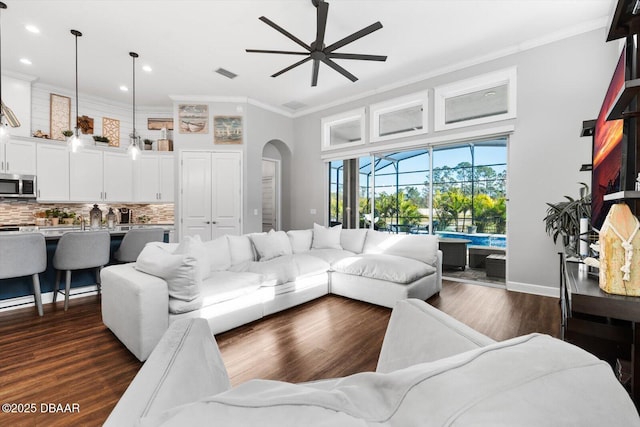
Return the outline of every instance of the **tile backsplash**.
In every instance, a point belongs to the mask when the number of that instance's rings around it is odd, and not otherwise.
[[[89,217],[89,211],[93,208],[93,204],[75,203],[39,203],[31,201],[12,201],[2,200],[0,203],[0,225],[26,225],[35,223],[35,213],[49,209],[57,208],[63,211],[72,211],[87,218]],[[117,214],[116,208],[124,207],[130,209],[133,214],[133,222],[138,222],[137,218],[144,215],[150,218],[149,223],[154,224],[174,224],[174,203],[160,204],[142,204],[120,203],[112,204],[102,203],[98,203],[98,207],[103,211],[103,219],[111,206]]]

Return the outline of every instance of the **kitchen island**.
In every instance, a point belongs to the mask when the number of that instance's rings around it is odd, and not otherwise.
[[[47,269],[40,276],[40,285],[44,304],[51,302],[55,283],[56,273],[53,267],[53,258],[59,239],[64,233],[73,232],[83,232],[78,225],[74,226],[42,227],[27,226],[19,227],[19,231],[2,231],[1,235],[28,233],[40,233],[45,236],[47,252]],[[33,304],[33,292],[31,276],[19,278],[5,279],[0,280],[0,309],[27,304]],[[112,229],[102,229],[109,231],[111,236],[111,257],[113,261],[113,255],[118,248],[125,234],[132,228],[151,227],[161,228],[165,231],[164,242],[170,242],[170,235],[174,229],[172,224],[133,224],[129,225],[119,225]],[[95,292],[97,288],[93,269],[74,271],[72,275],[71,295]],[[91,231],[88,227],[85,231]]]

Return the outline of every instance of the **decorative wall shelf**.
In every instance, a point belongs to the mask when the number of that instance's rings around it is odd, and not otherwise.
[[[623,199],[640,199],[640,191],[621,191],[613,193],[607,194],[603,197],[604,201],[618,200]]]
[[[640,33],[640,15],[634,13],[634,9],[636,5],[636,0],[619,0],[610,14],[609,30],[606,42],[635,34]]]
[[[625,112],[626,109],[637,94],[640,93],[640,79],[626,80],[625,83],[624,88],[618,96],[607,117],[607,121],[627,118],[631,117],[640,116],[640,112],[637,111],[633,112]]]

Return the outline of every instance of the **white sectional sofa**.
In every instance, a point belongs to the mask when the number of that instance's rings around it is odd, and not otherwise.
[[[126,391],[106,421],[105,427],[148,426],[329,426],[492,426],[571,426],[590,427],[613,426],[639,427],[640,419],[631,399],[615,377],[609,365],[578,347],[545,335],[533,334],[497,343],[423,302],[410,299],[399,301],[393,311],[385,336],[376,372],[359,373],[348,377],[297,384],[276,381],[252,380],[232,388],[221,355],[205,321],[196,319],[174,322]]]
[[[362,229],[348,230],[340,227],[326,228],[315,224],[313,230],[296,230],[223,237],[202,243],[199,238],[186,237],[180,244],[149,243],[134,263],[110,266],[102,270],[102,314],[104,323],[138,359],[144,362],[172,322],[186,318],[206,318],[211,331],[216,334],[325,295],[329,292],[391,308],[399,300],[409,298],[426,299],[440,291],[442,286],[441,265],[442,255],[439,251],[437,237],[428,235],[398,235]]]

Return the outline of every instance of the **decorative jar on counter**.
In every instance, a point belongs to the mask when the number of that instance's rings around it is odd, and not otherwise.
[[[107,221],[107,225],[109,229],[113,229],[115,228],[116,220],[116,215],[113,210],[114,209],[110,207],[108,212],[106,216]]]
[[[90,214],[90,228],[93,229],[100,229],[102,222],[102,211],[99,209],[97,204],[94,204],[94,207],[91,209]]]

